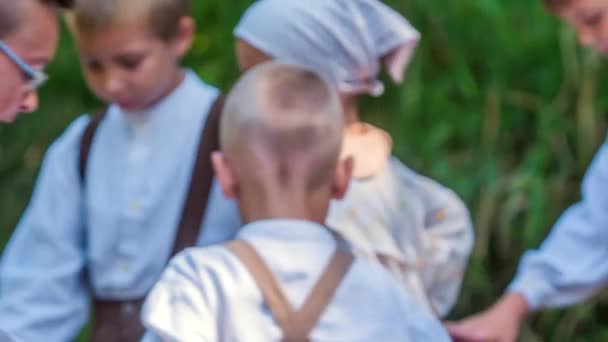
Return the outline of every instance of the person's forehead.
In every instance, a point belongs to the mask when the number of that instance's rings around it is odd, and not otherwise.
[[[47,6],[38,4],[36,5],[26,5],[22,7],[22,17],[17,29],[4,39],[5,43],[16,53],[23,58],[29,63],[34,64],[47,64],[54,52],[58,37],[58,32],[57,17],[55,11]]]
[[[567,6],[563,9],[562,14],[575,17],[577,16],[586,15],[594,11],[608,9],[608,0],[571,0]]]
[[[146,21],[142,20],[134,22],[116,23],[105,27],[92,30],[77,30],[75,35],[78,47],[81,53],[97,55],[100,57],[103,55],[111,56],[117,53],[133,50],[139,50],[149,48],[162,42],[160,38],[156,37],[151,31]]]

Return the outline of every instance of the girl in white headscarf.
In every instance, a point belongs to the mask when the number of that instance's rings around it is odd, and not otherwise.
[[[419,34],[400,14],[377,0],[259,0],[248,9],[235,30],[237,56],[242,72],[261,62],[276,59],[312,68],[324,76],[339,89],[349,125],[344,134],[343,157],[354,157],[354,179],[344,201],[332,203],[327,224],[352,243],[358,255],[383,264],[415,299],[438,316],[445,316],[455,303],[473,243],[472,225],[468,211],[456,194],[432,180],[417,174],[391,155],[392,140],[385,131],[359,120],[357,99],[362,95],[380,96],[385,88],[378,78],[382,65],[386,66],[389,76],[399,84],[419,39]]]

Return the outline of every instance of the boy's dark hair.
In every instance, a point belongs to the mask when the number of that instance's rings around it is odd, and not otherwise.
[[[562,10],[571,4],[574,0],[543,0],[544,5],[551,11],[554,12],[558,12]]]
[[[25,0],[0,0],[0,39],[4,38],[17,29],[23,19],[19,3]],[[73,0],[29,0],[32,1],[39,1],[46,5],[67,9],[73,7]]]
[[[74,0],[74,9],[75,29],[79,32],[92,32],[109,27],[119,21],[124,20],[137,20],[142,19],[148,22],[148,25],[152,33],[162,40],[168,41],[175,37],[178,31],[179,20],[183,17],[190,16],[191,8],[191,0]]]

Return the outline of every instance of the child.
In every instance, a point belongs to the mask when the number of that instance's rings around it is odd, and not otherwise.
[[[248,10],[235,30],[238,60],[242,70],[272,58],[310,67],[326,76],[340,92],[348,126],[345,131],[343,156],[354,156],[354,180],[344,201],[332,203],[327,224],[354,244],[357,254],[384,264],[406,289],[422,304],[441,317],[447,314],[456,300],[473,242],[472,224],[465,205],[453,192],[405,167],[399,160],[391,156],[391,138],[387,133],[376,127],[359,121],[357,99],[363,94],[380,95],[384,86],[377,80],[381,62],[384,61],[393,80],[400,81],[419,37],[418,33],[397,13],[377,0],[260,0]]]
[[[581,190],[582,199],[563,213],[539,249],[527,252],[521,259],[517,275],[504,295],[493,305],[485,311],[459,322],[447,324],[451,334],[459,341],[488,341],[511,342],[517,339],[521,322],[528,313],[547,308],[564,307],[580,303],[605,288],[608,280],[608,248],[608,209],[608,140],[600,148],[584,177]],[[576,0],[544,0],[545,4],[550,10],[576,29],[581,45],[593,48],[608,55],[608,3],[604,1]]]
[[[78,118],[47,152],[31,202],[6,249],[0,268],[0,327],[19,341],[72,341],[87,320],[90,307],[95,317],[91,340],[98,341],[133,341],[144,335],[138,313],[141,300],[160,276],[171,254],[193,244],[205,245],[229,240],[240,225],[236,205],[225,199],[217,185],[211,186],[212,169],[204,150],[212,150],[214,113],[218,113],[218,90],[204,83],[192,71],[182,70],[178,63],[188,50],[193,37],[194,23],[189,14],[189,0],[78,0],[70,21],[85,76],[92,91],[109,105],[101,122],[86,116]],[[212,188],[205,214],[206,183]]]
[[[226,196],[237,200],[244,224],[235,240],[224,246],[189,249],[176,257],[148,297],[142,315],[143,322],[150,332],[144,340],[185,341],[442,341],[449,340],[440,323],[424,310],[409,302],[403,292],[382,268],[365,260],[354,260],[347,246],[339,242],[324,225],[331,197],[340,198],[347,188],[351,167],[350,160],[338,161],[343,127],[343,117],[337,93],[315,73],[301,67],[271,63],[255,67],[239,81],[228,97],[221,125],[221,151],[213,154],[213,163],[217,176]]]

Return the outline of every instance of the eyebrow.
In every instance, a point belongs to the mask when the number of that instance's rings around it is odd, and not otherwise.
[[[135,57],[139,57],[148,55],[150,52],[150,51],[146,49],[147,50],[135,51],[127,51],[120,53],[119,53],[114,56],[113,55],[113,59],[117,59]]]
[[[601,13],[601,9],[595,9],[591,8],[593,9],[584,9],[580,10],[576,13],[576,17],[580,20],[586,20],[600,13]]]

